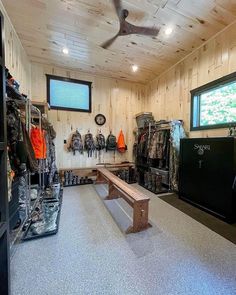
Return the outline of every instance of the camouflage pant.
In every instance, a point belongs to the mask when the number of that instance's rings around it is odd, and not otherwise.
[[[178,176],[179,166],[180,146],[180,140],[181,138],[185,138],[186,136],[184,129],[182,125],[179,121],[173,121],[172,124],[170,134],[171,132],[171,137],[170,156],[170,179],[171,189],[175,191],[178,191]]]

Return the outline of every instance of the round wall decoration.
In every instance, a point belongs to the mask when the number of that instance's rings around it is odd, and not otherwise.
[[[97,125],[101,126],[104,125],[106,121],[106,117],[102,114],[97,114],[95,117],[95,121]]]

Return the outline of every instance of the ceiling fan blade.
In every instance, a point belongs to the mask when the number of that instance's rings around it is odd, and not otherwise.
[[[112,44],[116,39],[119,35],[118,33],[117,35],[116,35],[112,38],[103,43],[101,46],[103,49],[106,49],[112,45]]]
[[[136,26],[129,23],[125,21],[124,21],[121,26],[121,30],[120,31],[122,35],[134,34],[145,35],[153,36],[157,36],[160,30],[161,29],[149,27]]]
[[[122,13],[123,9],[121,2],[121,0],[113,0],[114,8],[115,6],[116,12],[117,14],[119,19],[123,18],[122,17]]]

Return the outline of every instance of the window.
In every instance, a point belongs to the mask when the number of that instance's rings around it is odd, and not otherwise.
[[[47,100],[51,108],[52,109],[56,109],[76,111],[87,112],[91,112],[91,82],[83,81],[72,79],[55,76],[50,75],[46,75],[47,77]]]
[[[236,124],[236,73],[234,73],[229,75],[196,89],[191,91],[191,130],[197,130],[219,128],[228,127],[232,124]]]

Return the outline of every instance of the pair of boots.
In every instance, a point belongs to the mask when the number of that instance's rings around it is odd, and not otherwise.
[[[163,176],[148,172],[145,172],[144,175],[144,187],[145,187],[149,190],[155,193],[157,193],[161,191],[162,189],[162,177]]]

